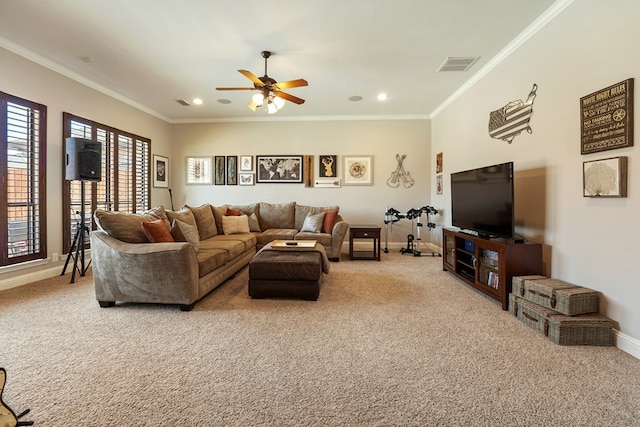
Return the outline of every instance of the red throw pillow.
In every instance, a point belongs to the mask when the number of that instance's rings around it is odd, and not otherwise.
[[[323,207],[322,211],[326,213],[325,214],[321,231],[325,233],[331,234],[336,221],[336,219],[339,209],[324,209]]]
[[[242,214],[243,213],[239,209],[229,208],[228,206],[225,216],[241,216]]]
[[[142,222],[141,225],[144,233],[147,238],[151,243],[167,242],[173,242],[175,241],[170,232],[169,226],[164,219],[160,219],[154,221],[146,222]]]

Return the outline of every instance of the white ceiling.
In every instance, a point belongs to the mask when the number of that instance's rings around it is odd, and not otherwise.
[[[317,119],[323,117],[428,116],[497,55],[551,7],[555,0],[250,0],[237,1],[203,0],[0,0],[0,45],[171,122],[222,120]],[[258,76],[264,75],[264,61],[260,54],[263,49],[275,52],[268,62],[268,75],[279,81],[305,78],[310,86],[288,89],[288,93],[307,100],[302,106],[289,103],[276,116],[246,108],[252,91],[219,92],[214,89],[219,86],[253,86],[237,69],[246,69]],[[481,57],[467,72],[436,72],[447,57],[477,57]],[[203,106],[182,106],[175,101],[182,98],[189,102],[196,97],[204,99]],[[389,99],[382,103],[375,98],[379,92],[387,92]],[[363,96],[362,102],[348,101],[350,96]],[[230,104],[219,103],[218,99],[228,99]]]

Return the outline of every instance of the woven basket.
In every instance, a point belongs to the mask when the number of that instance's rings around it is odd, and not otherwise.
[[[586,288],[578,286],[559,280],[547,278],[541,279],[525,279],[523,285],[524,289],[524,293],[519,289],[521,296],[528,300],[540,305],[554,310],[565,315],[570,316],[587,313],[595,313],[599,312],[599,292]]]
[[[613,321],[600,314],[585,314],[573,316],[567,316],[560,314],[555,311],[519,297],[512,293],[509,297],[509,311],[523,323],[543,335],[556,344],[563,345],[586,345],[609,346],[613,345]]]
[[[548,337],[552,342],[562,345],[580,345],[609,346],[613,345],[613,321],[604,316],[596,313],[573,316],[554,315],[549,317],[549,324]]]
[[[524,297],[525,291],[524,284],[525,280],[529,280],[546,279],[546,276],[538,275],[528,275],[524,276],[512,276],[512,292],[516,295],[520,297]]]

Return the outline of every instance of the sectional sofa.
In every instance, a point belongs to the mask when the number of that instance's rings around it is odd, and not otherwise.
[[[96,297],[101,307],[111,307],[117,302],[177,304],[183,312],[191,310],[195,303],[247,265],[259,249],[275,239],[298,240],[315,240],[324,246],[329,260],[339,261],[342,244],[349,226],[340,216],[338,207],[315,207],[300,205],[295,202],[276,204],[262,202],[248,205],[230,205],[216,206],[205,204],[197,207],[185,206],[180,211],[172,211],[157,207],[139,214],[134,214],[97,210],[94,215],[98,229],[91,233],[91,254]]]

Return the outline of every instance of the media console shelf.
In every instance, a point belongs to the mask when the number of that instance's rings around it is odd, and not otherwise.
[[[503,310],[508,310],[508,296],[511,291],[512,276],[543,274],[542,255],[542,245],[538,243],[514,243],[506,239],[487,239],[449,229],[443,229],[443,270],[449,271],[468,284],[492,298],[500,302]]]

